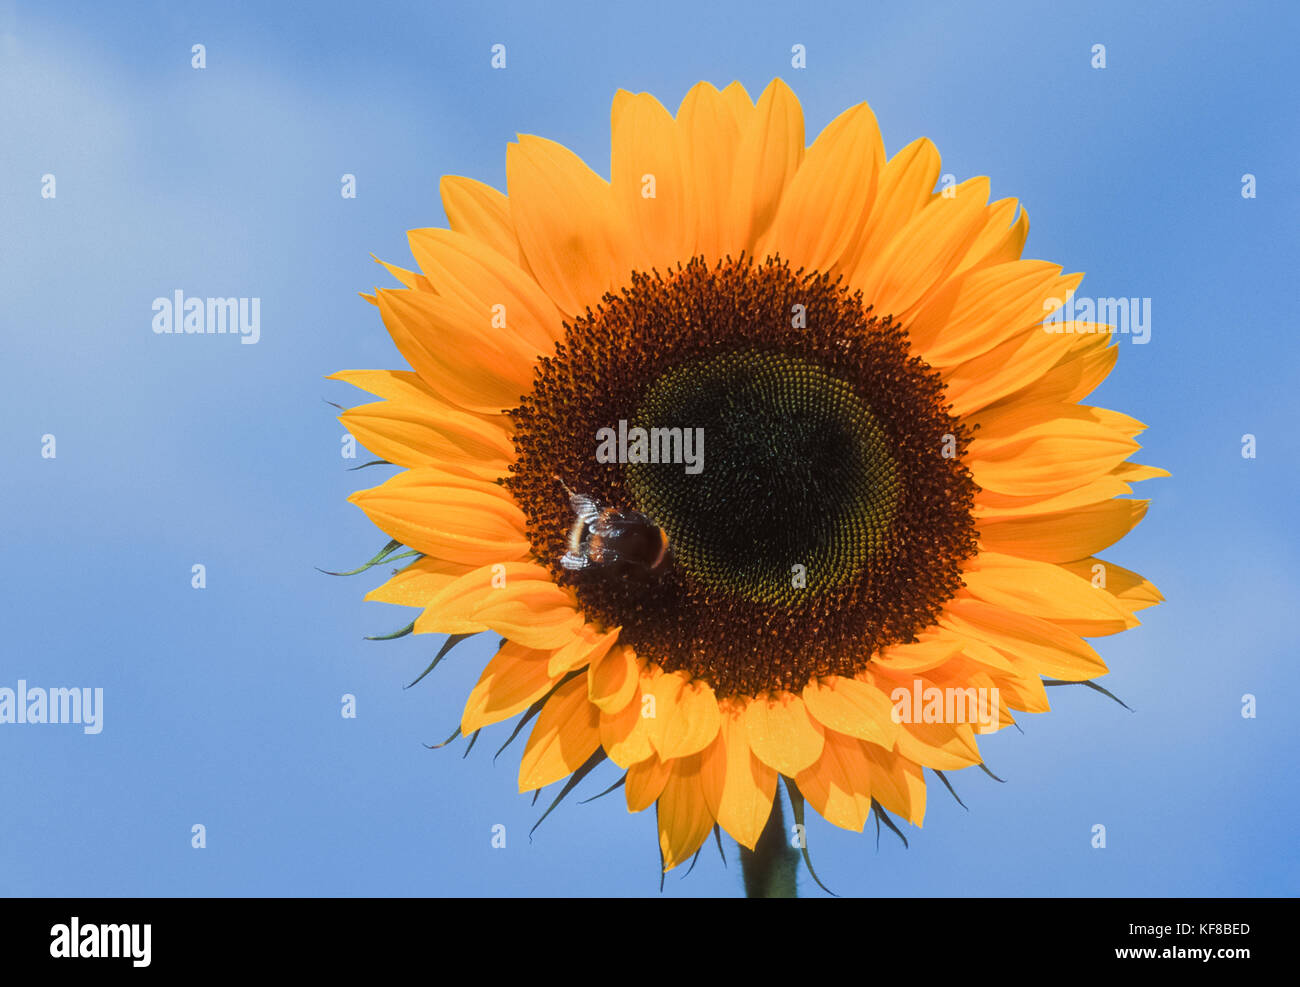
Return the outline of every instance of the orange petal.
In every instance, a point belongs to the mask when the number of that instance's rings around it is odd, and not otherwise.
[[[727,248],[734,255],[741,249],[750,249],[775,217],[784,190],[797,171],[804,157],[804,127],[802,111],[797,99],[783,80],[775,79],[769,84],[743,126],[736,155],[731,186],[726,229],[729,234]]]
[[[897,814],[918,826],[922,825],[926,807],[926,787],[920,765],[904,757],[867,743],[864,749],[871,771],[871,791],[873,796],[886,810]]]
[[[980,544],[987,550],[1047,562],[1067,562],[1091,556],[1122,538],[1140,522],[1145,515],[1149,501],[1114,499],[1067,511],[1014,518],[982,520],[979,525]]]
[[[870,212],[880,172],[884,166],[884,149],[875,115],[865,102],[840,113],[817,137],[782,196],[775,219],[756,250],[757,257],[778,253],[791,262],[790,266],[825,271],[836,265],[860,236]]]
[[[638,689],[639,669],[634,653],[629,648],[615,646],[606,649],[603,654],[595,658],[588,667],[588,679],[589,699],[603,712],[612,713],[627,706]]]
[[[694,255],[697,206],[690,174],[691,166],[684,134],[668,111],[651,94],[619,90],[614,97],[611,124],[612,141],[611,192],[632,234],[631,262],[639,271],[666,267]]]
[[[659,797],[657,814],[663,866],[665,872],[690,859],[706,838],[714,825],[714,819],[705,801],[700,778],[701,754],[671,761],[671,772]]]
[[[820,759],[796,777],[796,783],[801,793],[823,818],[839,827],[861,832],[871,809],[870,768],[865,752],[866,743],[828,729]]]
[[[771,813],[777,778],[776,772],[753,755],[750,749],[744,724],[743,711],[730,708],[722,711],[718,735],[703,755],[701,774],[704,796],[710,811],[723,829],[741,844],[752,850],[757,842]]]
[[[631,269],[626,261],[628,232],[607,184],[576,155],[556,142],[521,134],[518,142],[507,147],[507,171],[511,216],[523,254],[538,283],[565,314],[576,315],[598,304],[605,292],[623,284]]]
[[[703,751],[717,735],[720,721],[719,708],[712,688],[705,682],[697,680],[685,684],[668,707],[663,728],[658,740],[659,754],[664,759],[681,758]]]
[[[601,742],[609,758],[624,769],[647,759],[655,759],[654,749],[650,741],[647,718],[642,715],[641,691],[638,687],[629,703],[615,713],[600,713],[600,726]]]
[[[871,741],[892,750],[899,728],[891,716],[893,705],[890,699],[873,684],[867,681],[838,676],[829,676],[822,679],[810,681],[803,691],[802,697],[810,715],[824,726],[851,737]]]
[[[476,180],[458,176],[444,176],[440,183],[441,198],[451,229],[475,238],[509,260],[518,263],[520,255],[510,216],[509,202],[504,194]]]
[[[461,722],[461,732],[466,736],[485,726],[501,721],[525,710],[544,696],[554,685],[555,679],[547,673],[548,652],[523,647],[515,642],[507,641],[485,668],[466,703]]]
[[[1056,565],[987,552],[968,563],[963,576],[967,588],[963,594],[1007,610],[1051,620],[1118,621],[1126,627],[1133,626],[1131,615],[1117,604],[1109,594],[1099,592],[1087,581]]]
[[[523,792],[543,787],[569,775],[583,765],[600,746],[597,708],[587,701],[586,683],[580,675],[558,688],[542,709],[522,756],[519,777],[519,790]]]
[[[782,693],[778,696],[754,698],[750,700],[745,713],[746,736],[751,749],[759,759],[782,774],[793,778],[816,761],[821,755],[824,731],[819,723],[810,716],[801,697],[789,693]]]
[[[663,790],[671,773],[670,763],[661,761],[655,755],[634,764],[628,768],[624,787],[627,806],[630,812],[639,812],[655,803]]]
[[[511,335],[524,343],[524,352],[532,356],[552,355],[556,341],[563,336],[562,317],[555,305],[529,274],[494,250],[469,236],[449,230],[432,228],[411,231],[408,236],[414,258],[439,293],[460,301],[468,312],[478,313],[482,320],[483,338],[490,340],[498,336]]]
[[[741,131],[741,116],[731,98],[705,81],[693,86],[683,100],[677,115],[677,124],[684,138],[696,212],[696,250],[711,261],[720,260],[725,253],[727,210],[735,158]],[[754,108],[741,96],[751,114]]]
[[[355,492],[348,500],[360,507],[377,526],[403,544],[431,556],[476,566],[496,562],[513,562],[527,557],[532,549],[524,533],[524,516],[505,490],[498,484],[458,475],[428,466],[400,472],[379,486]]]
[[[877,255],[864,257],[864,265],[855,275],[865,300],[875,308],[876,314],[902,316],[928,293],[944,283],[977,234],[988,196],[989,180],[979,176],[954,187],[952,197],[940,195],[931,199]]]

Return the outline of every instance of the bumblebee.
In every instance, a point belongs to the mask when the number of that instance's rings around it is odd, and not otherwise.
[[[571,571],[601,571],[616,575],[628,575],[636,577],[655,577],[665,572],[670,562],[669,541],[667,533],[643,513],[600,505],[593,497],[571,491],[557,475],[556,479],[567,495],[575,518],[568,535],[568,550],[560,560],[561,567]]]

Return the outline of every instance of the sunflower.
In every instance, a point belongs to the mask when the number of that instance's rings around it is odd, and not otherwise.
[[[416,271],[385,265],[402,285],[369,298],[412,371],[347,371],[334,375],[380,398],[341,415],[352,436],[402,472],[351,498],[381,530],[416,559],[365,598],[422,609],[411,630],[461,637],[489,630],[503,640],[468,697],[458,731],[467,736],[517,715],[531,728],[518,773],[521,792],[579,780],[606,758],[618,766],[629,811],[656,808],[663,870],[689,860],[719,827],[750,851],[780,811],[776,785],[783,778],[799,818],[805,801],[833,825],[856,831],[890,811],[920,827],[926,809],[925,767],[939,773],[982,764],[976,737],[1014,724],[1014,711],[1047,712],[1046,685],[1090,681],[1108,670],[1088,639],[1137,626],[1136,612],[1162,600],[1150,581],[1096,556],[1142,520],[1148,502],[1126,498],[1133,482],[1168,473],[1128,461],[1143,425],[1126,415],[1079,403],[1108,375],[1117,354],[1108,326],[1043,321],[1082,280],[1052,263],[1021,258],[1029,222],[1014,198],[991,202],[985,176],[936,189],[941,160],[930,140],[919,139],[887,158],[875,117],[865,102],[844,111],[807,147],[799,101],[778,79],[754,103],[740,84],[694,86],[674,117],[649,94],[617,93],[612,106],[612,176],[607,182],[559,143],[524,135],[507,149],[507,194],[460,176],[440,183],[449,227],[409,233]],[[633,541],[649,532],[663,535],[658,558],[638,557]]]

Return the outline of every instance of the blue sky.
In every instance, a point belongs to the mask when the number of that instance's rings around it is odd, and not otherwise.
[[[491,762],[508,729],[489,729],[471,755],[423,748],[447,736],[489,652],[486,639],[467,644],[412,690],[438,640],[362,641],[408,622],[407,612],[361,600],[376,578],[329,579],[312,567],[345,568],[367,559],[386,539],[344,498],[377,476],[346,472],[332,402],[357,403],[361,393],[322,378],[340,368],[401,366],[375,311],[355,294],[388,281],[369,254],[407,265],[406,229],[445,223],[436,188],[441,174],[465,174],[503,188],[506,143],[521,131],[560,140],[608,174],[609,103],[616,88],[651,91],[672,109],[694,82],[742,80],[753,95],[779,74],[802,99],[810,137],[849,104],[870,100],[891,153],[922,134],[938,144],[946,173],[991,176],[994,197],[1019,196],[1033,220],[1026,252],[1087,273],[1080,294],[1151,298],[1151,341],[1122,340],[1118,366],[1093,399],[1148,423],[1141,459],[1174,473],[1138,488],[1154,502],[1145,522],[1107,556],[1152,578],[1168,598],[1134,631],[1098,643],[1112,673],[1103,680],[1135,713],[1082,689],[1053,689],[1053,709],[980,744],[1001,785],[973,769],[950,775],[969,812],[934,784],[923,830],[910,830],[911,848],[811,821],[809,841],[819,873],[839,893],[879,895],[1281,895],[1300,891],[1295,845],[1298,663],[1291,622],[1297,593],[1297,342],[1287,301],[1298,257],[1296,6],[1286,3],[1206,4],[807,4],[727,3],[355,5],[0,3],[0,258],[5,644],[0,650],[0,684],[104,688],[104,731],[88,736],[75,726],[1,724],[0,892],[10,895],[658,895],[654,814],[628,815],[619,797],[562,807],[528,840],[538,810],[515,791],[518,746]],[[151,302],[179,289],[190,295],[260,297],[261,340],[153,334]],[[733,843],[726,869],[709,849],[688,879],[669,874],[664,895],[736,895],[741,887]],[[507,45],[508,69],[489,69],[492,44]],[[340,198],[341,174],[357,175],[357,198]],[[614,779],[611,767],[580,790],[593,795]],[[340,717],[342,694],[357,696],[357,718]],[[807,46],[807,68],[790,68],[793,44]],[[206,565],[207,589],[191,589],[193,564]],[[207,68],[190,68],[193,44],[206,45]],[[1257,696],[1258,718],[1240,716],[1244,693]],[[1257,436],[1257,458],[1241,457],[1242,434]],[[1106,45],[1107,68],[1090,67],[1092,45]],[[1107,848],[1089,845],[1094,823],[1107,826]],[[1256,175],[1257,198],[1242,198],[1242,174]],[[493,825],[506,825],[507,848],[490,847]],[[191,848],[193,824],[206,826],[207,848]],[[41,198],[44,174],[56,176],[56,198]],[[41,458],[45,434],[56,436],[57,458]]]

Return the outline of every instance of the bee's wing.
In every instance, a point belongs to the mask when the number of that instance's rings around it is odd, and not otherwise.
[[[600,514],[600,508],[596,501],[587,495],[578,493],[571,493],[569,498],[571,509],[579,520],[589,525],[595,522]]]
[[[568,552],[559,560],[562,567],[567,570],[576,571],[581,570],[587,567],[591,564],[591,560],[581,555],[571,552]]]

